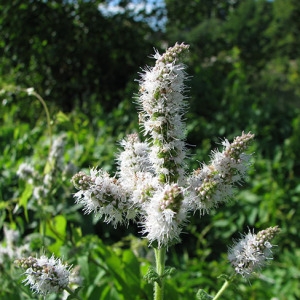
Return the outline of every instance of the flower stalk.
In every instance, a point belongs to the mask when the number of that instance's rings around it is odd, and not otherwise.
[[[216,300],[220,298],[221,296],[229,286],[231,282],[232,282],[235,276],[234,274],[231,278],[227,279],[226,278],[221,288],[213,298],[212,300]]]
[[[66,287],[64,288],[66,292],[67,292],[72,296],[68,296],[71,298],[69,299],[74,299],[81,300],[83,299],[70,288],[68,287]]]
[[[156,271],[159,277],[159,282],[155,282],[154,287],[154,300],[163,300],[164,296],[164,280],[165,260],[166,248],[162,247],[163,248],[154,248],[155,257],[156,263]]]
[[[35,88],[28,88],[24,91],[30,96],[35,96],[42,105],[45,111],[46,115],[47,124],[49,135],[50,142],[50,146],[49,149],[51,149],[52,141],[52,128],[50,115],[49,110],[44,99],[33,89]]]

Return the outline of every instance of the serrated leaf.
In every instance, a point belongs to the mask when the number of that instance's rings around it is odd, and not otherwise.
[[[173,267],[166,267],[164,272],[163,277],[172,275],[172,273],[173,275],[176,269]]]
[[[56,116],[56,120],[58,124],[65,123],[69,123],[70,121],[69,117],[61,111],[59,111]]]
[[[196,299],[201,300],[208,300],[213,299],[213,297],[207,294],[204,290],[200,289],[200,291],[199,289],[196,295]]]
[[[229,281],[230,279],[230,277],[229,276],[225,274],[222,274],[220,275],[216,278],[221,279],[222,279],[226,281]]]
[[[149,267],[148,271],[147,272],[144,276],[144,278],[148,283],[153,284],[155,282],[157,282],[160,287],[161,285],[161,279],[157,272],[155,271],[153,267]]]

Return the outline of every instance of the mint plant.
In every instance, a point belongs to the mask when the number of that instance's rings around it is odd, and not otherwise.
[[[165,278],[172,275],[173,269],[165,267],[166,251],[176,243],[180,243],[182,231],[192,215],[196,213],[202,216],[223,205],[233,198],[236,187],[244,181],[250,166],[251,155],[246,152],[254,137],[253,133],[242,133],[231,142],[225,139],[220,143],[224,149],[212,151],[209,164],[201,163],[198,169],[189,172],[187,165],[188,158],[185,137],[185,113],[188,108],[185,81],[187,77],[184,64],[179,61],[188,50],[189,46],[184,44],[176,44],[163,54],[155,53],[155,66],[145,68],[139,81],[140,87],[137,98],[141,136],[136,133],[130,134],[121,141],[122,150],[117,157],[118,168],[116,174],[111,175],[100,168],[93,167],[88,174],[81,171],[73,176],[72,181],[77,191],[74,195],[76,203],[81,204],[85,214],[94,214],[116,228],[134,222],[139,227],[143,238],[147,239],[155,254],[156,263],[155,268],[150,268],[144,279],[154,284],[154,300],[164,299]],[[197,294],[197,299],[218,299],[238,274],[248,279],[262,268],[272,257],[272,247],[271,240],[278,234],[279,230],[277,225],[255,233],[250,230],[231,246],[228,251],[228,259],[234,270],[230,276],[224,276],[224,284],[214,297],[200,289]],[[71,297],[80,299],[79,295],[69,288],[71,268],[52,256],[50,259],[44,256],[37,258],[17,259],[17,264],[26,269],[25,274],[28,278],[24,281],[36,292],[43,294],[67,290]],[[19,171],[19,176],[27,177],[35,171],[27,165],[22,165]],[[50,155],[56,162],[58,157]]]
[[[154,300],[163,299],[164,291],[164,279],[169,270],[165,269],[165,252],[174,244],[180,242],[180,235],[190,216],[198,211],[202,215],[209,213],[212,208],[216,208],[232,199],[237,184],[241,184],[245,177],[250,164],[250,155],[245,153],[255,135],[244,132],[231,143],[225,139],[222,143],[223,151],[216,150],[212,152],[210,164],[201,164],[198,169],[188,173],[186,161],[188,157],[185,140],[185,131],[184,114],[187,108],[185,81],[187,77],[184,64],[180,62],[181,56],[188,51],[189,46],[184,44],[176,44],[161,55],[157,51],[154,56],[156,62],[154,67],[147,67],[141,75],[139,93],[137,99],[141,132],[144,137],[143,142],[136,133],[127,136],[121,143],[123,150],[117,157],[118,169],[116,174],[111,176],[104,170],[92,168],[89,175],[79,171],[71,180],[78,191],[75,195],[76,203],[83,204],[83,209],[86,214],[94,213],[100,218],[116,227],[127,224],[131,221],[136,222],[140,228],[144,238],[148,239],[150,245],[154,249],[156,261],[156,271],[150,270],[146,277],[154,283]],[[248,276],[258,268],[264,265],[264,261],[271,258],[271,245],[269,241],[277,234],[279,228],[275,227],[266,230],[267,238],[261,233],[254,235],[250,233],[229,250],[229,259],[236,272],[244,276]]]

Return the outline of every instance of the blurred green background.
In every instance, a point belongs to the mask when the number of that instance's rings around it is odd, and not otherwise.
[[[69,181],[76,171],[98,166],[112,173],[116,171],[114,159],[119,150],[118,142],[127,134],[138,130],[135,96],[138,91],[139,72],[147,65],[153,65],[154,48],[160,52],[177,42],[190,43],[190,52],[185,62],[189,76],[188,85],[187,141],[191,157],[189,164],[191,170],[198,167],[200,162],[208,162],[210,151],[219,146],[220,138],[232,139],[243,131],[255,133],[256,138],[252,147],[253,163],[248,179],[239,189],[234,201],[207,216],[193,215],[182,237],[182,242],[169,250],[167,264],[175,266],[176,272],[168,284],[167,294],[170,299],[192,299],[200,287],[213,294],[222,284],[222,279],[216,279],[220,274],[230,270],[226,256],[227,246],[249,228],[256,231],[277,225],[281,228],[281,236],[275,241],[274,260],[258,279],[242,280],[224,295],[224,299],[300,299],[300,239],[299,235],[300,203],[300,0],[227,0],[94,1],[0,0],[0,82],[1,86],[0,133],[0,239],[5,246],[3,224],[21,232],[21,240],[31,234],[33,249],[41,247],[80,265],[85,278],[84,299],[151,299],[151,287],[136,276],[128,293],[123,292],[129,287],[120,279],[116,279],[115,268],[125,269],[124,278],[128,278],[126,268],[139,269],[141,273],[153,258],[146,255],[147,241],[138,239],[140,229],[133,225],[116,230],[112,227],[83,214],[74,204],[72,195],[75,191]],[[20,163],[29,162],[41,174],[45,173],[50,140],[45,111],[39,100],[24,91],[31,86],[44,98],[50,113],[53,138],[65,133],[64,164],[73,166],[75,172],[55,174],[57,180],[47,198],[47,205],[34,202],[31,188],[16,176]],[[0,260],[1,299],[30,299],[28,290],[18,291],[21,281],[6,263]],[[104,258],[98,269],[92,265],[94,256]],[[42,232],[52,239],[42,243],[36,235]],[[120,265],[110,264],[105,255],[120,260]],[[104,264],[107,272],[101,273]],[[63,223],[54,223],[55,218]]]

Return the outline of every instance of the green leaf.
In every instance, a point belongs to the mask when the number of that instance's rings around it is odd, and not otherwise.
[[[166,267],[164,272],[163,277],[169,276],[173,274],[174,274],[174,273],[176,269],[173,267]]]
[[[196,295],[196,299],[201,300],[208,300],[213,299],[213,297],[207,294],[204,290],[200,289],[200,291],[199,289]]]
[[[126,267],[128,266],[116,255],[112,249],[104,245],[102,241],[99,240],[98,246],[96,254],[101,258],[103,262],[98,263],[103,264],[104,262],[110,274],[112,275],[112,279],[116,288],[119,292],[119,293],[123,295],[126,300],[135,299],[135,296],[138,291],[139,287],[139,283],[134,273],[129,270],[131,269]],[[128,258],[128,254],[124,256]],[[95,258],[96,260],[99,258]]]
[[[155,282],[157,282],[160,287],[161,285],[161,279],[157,272],[156,272],[152,266],[150,266],[147,272],[144,276],[144,278],[148,283],[153,284]]]
[[[77,258],[78,265],[80,266],[80,272],[82,276],[86,279],[90,278],[89,277],[89,269],[88,258],[88,254],[85,256],[81,256]]]
[[[27,183],[25,187],[25,189],[22,194],[20,198],[19,199],[19,204],[22,208],[23,206],[25,217],[27,222],[29,221],[28,216],[27,203],[29,199],[32,195],[33,191],[33,185]]]
[[[73,125],[69,117],[70,116],[68,116],[61,111],[59,111],[56,116],[56,121],[58,125],[63,126],[64,130],[65,129],[71,130],[73,127]]]
[[[70,118],[65,114],[61,111],[59,111],[56,116],[56,119],[58,123],[66,123],[70,122]]]
[[[50,237],[53,237],[56,241],[56,242],[48,247],[50,251],[58,255],[60,247],[64,244],[66,235],[66,227],[67,223],[66,218],[62,215],[58,215],[52,219],[47,222],[46,227],[46,235]]]

